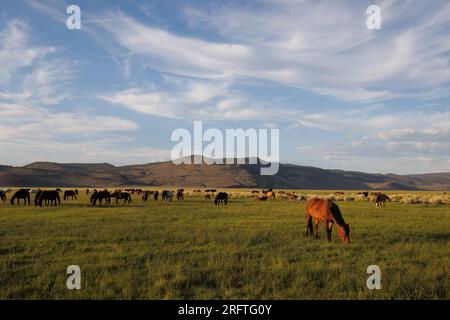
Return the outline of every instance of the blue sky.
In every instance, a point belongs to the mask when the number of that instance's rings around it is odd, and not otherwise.
[[[108,162],[116,165],[144,163],[169,159],[174,142],[170,141],[171,132],[177,128],[192,129],[194,120],[203,120],[205,128],[280,128],[280,162],[339,169],[386,173],[416,173],[450,171],[450,1],[310,1],[265,0],[243,1],[65,1],[3,0],[0,6],[0,164],[21,165],[36,161],[79,162]],[[82,15],[82,30],[67,30],[65,23],[67,18],[66,7],[72,4],[80,5]],[[380,5],[382,30],[368,30],[366,26],[366,8],[372,4]]]

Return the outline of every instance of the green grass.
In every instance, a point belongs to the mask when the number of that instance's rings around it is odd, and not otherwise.
[[[191,197],[181,203],[141,203],[136,196],[133,207],[94,208],[87,205],[85,196],[80,201],[68,202],[58,208],[12,207],[7,204],[0,205],[0,299],[278,299],[449,299],[450,206],[407,205],[389,202],[386,209],[376,209],[372,202],[339,202],[345,221],[351,223],[351,244],[347,246],[340,243],[335,228],[331,244],[326,241],[324,227],[320,227],[320,239],[305,238],[305,202],[278,201],[256,202],[250,199],[233,199],[227,207],[215,207],[211,202]],[[382,272],[382,289],[371,291],[366,288],[366,267],[373,264],[379,265]],[[66,270],[69,265],[80,265],[82,273],[82,289],[78,291],[66,289]]]

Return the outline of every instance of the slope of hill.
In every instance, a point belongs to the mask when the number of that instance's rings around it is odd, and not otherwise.
[[[413,175],[375,174],[337,170],[329,170],[312,167],[285,164],[281,164],[277,176],[260,176],[260,170],[261,164],[253,165],[248,164],[216,165],[201,164],[197,165],[176,165],[170,162],[164,162],[116,167],[106,163],[98,164],[62,164],[46,162],[37,162],[22,167],[0,166],[0,186],[17,187],[25,186],[34,187],[105,187],[128,186],[177,186],[192,187],[255,188],[314,189],[368,189],[413,190],[450,190],[450,173],[417,174]]]

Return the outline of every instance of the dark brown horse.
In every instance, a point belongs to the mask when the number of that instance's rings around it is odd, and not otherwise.
[[[36,195],[35,201],[35,205],[39,205],[41,208],[45,200],[45,205],[49,205],[48,204],[56,206],[56,205],[61,204],[60,196],[59,195],[59,191],[54,190],[56,191],[39,191]]]
[[[219,192],[216,196],[214,202],[214,203],[216,206],[220,204],[225,205],[227,205],[228,201],[228,194],[225,192]]]
[[[159,192],[157,191],[156,190],[153,194],[155,202],[156,201],[157,201],[159,196]]]
[[[149,195],[153,194],[153,191],[143,191],[142,193],[142,197],[141,197],[144,202],[147,202],[148,200]]]
[[[0,199],[2,202],[2,203],[7,200],[6,193],[5,191],[1,191],[0,189]]]
[[[306,216],[307,220],[306,227],[306,236],[313,232],[313,225],[312,220],[314,219],[315,226],[314,231],[315,239],[318,239],[318,226],[321,221],[325,224],[327,231],[327,238],[330,243],[331,239],[331,235],[333,225],[335,222],[339,230],[339,235],[343,243],[347,244],[350,243],[350,237],[349,235],[350,231],[349,224],[346,224],[337,205],[329,199],[321,199],[315,198],[308,201],[307,206],[307,212]]]
[[[386,200],[387,201],[391,201],[391,200],[387,195],[382,193],[378,193],[376,197],[375,204],[376,202],[376,207],[385,207]]]
[[[29,194],[30,189],[21,189],[17,191],[16,191],[13,196],[10,200],[11,205],[14,205],[15,200],[17,200],[17,204],[20,205],[20,199],[23,199],[24,201],[24,205],[28,204],[31,204],[31,200],[30,193]]]
[[[91,196],[90,200],[91,204],[95,206],[98,200],[99,202],[99,203],[101,206],[104,199],[106,201],[106,205],[110,204],[111,200],[111,196],[110,192],[106,190],[102,191],[99,191],[95,190]]]
[[[179,189],[177,192],[176,197],[178,202],[179,201],[184,200],[184,192],[183,194],[184,189]]]
[[[173,191],[165,190],[163,190],[161,196],[163,201],[167,201],[172,202],[173,195]]]
[[[77,199],[77,192],[73,190],[68,190],[64,192],[64,200],[68,200],[70,196],[72,201],[73,199],[74,201],[74,197],[76,201]]]
[[[123,205],[128,204],[126,203],[130,204],[132,203],[132,199],[130,194],[127,192],[115,192],[111,194],[111,197],[115,198],[115,201],[116,205],[119,205],[119,200],[123,200]]]

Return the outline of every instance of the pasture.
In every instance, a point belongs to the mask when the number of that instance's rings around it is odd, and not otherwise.
[[[211,200],[188,193],[184,201],[163,202],[150,200],[144,204],[136,194],[131,205],[123,206],[92,207],[82,188],[78,200],[63,201],[63,207],[10,206],[9,202],[0,205],[0,299],[449,299],[450,205],[443,204],[388,202],[385,208],[376,208],[372,201],[337,201],[345,220],[351,225],[351,242],[348,246],[341,243],[334,227],[331,244],[327,242],[324,225],[319,226],[320,240],[305,237],[305,201],[274,200],[257,201],[249,197],[231,197],[228,206],[215,206]],[[79,265],[82,273],[82,290],[68,290],[66,286],[66,270],[69,265]],[[382,290],[368,290],[366,268],[374,264],[380,266],[382,273]]]

